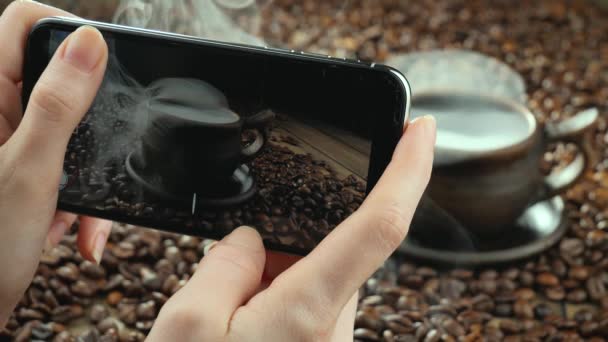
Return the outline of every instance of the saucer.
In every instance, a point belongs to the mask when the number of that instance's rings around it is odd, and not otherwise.
[[[426,228],[422,226],[418,227],[411,226],[410,234],[396,252],[408,257],[433,263],[451,266],[477,266],[510,262],[533,256],[553,246],[565,233],[568,227],[564,212],[565,205],[563,200],[559,195],[550,199],[536,204],[527,209],[517,221],[512,228],[501,235],[487,239],[471,238],[463,245],[463,237],[450,231],[450,227],[438,228],[428,227],[430,232],[425,238],[420,232]]]
[[[138,163],[137,158],[134,157],[134,151],[126,157],[126,169],[129,176],[142,186],[144,190],[160,199],[177,202],[193,203],[198,206],[222,207],[236,205],[251,199],[256,193],[255,181],[248,166],[244,165],[240,165],[234,172],[230,181],[221,187],[226,189],[226,194],[219,196],[209,196],[202,193],[191,193],[187,195],[173,193],[161,188],[159,184],[152,181],[157,175],[146,175]]]

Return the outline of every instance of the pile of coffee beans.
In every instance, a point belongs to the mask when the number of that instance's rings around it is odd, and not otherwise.
[[[604,341],[608,333],[608,136],[605,114],[608,110],[608,13],[590,1],[549,0],[513,2],[506,0],[432,0],[410,1],[388,0],[336,0],[318,1],[275,0],[265,13],[264,35],[272,44],[341,56],[381,61],[396,53],[443,48],[472,49],[495,57],[509,64],[524,76],[528,88],[529,106],[540,122],[561,120],[591,106],[597,106],[602,114],[597,128],[587,140],[596,154],[596,161],[577,185],[566,194],[566,214],[570,229],[558,244],[541,255],[515,264],[477,269],[448,269],[413,263],[397,256],[362,287],[354,332],[356,341],[537,341],[585,340]],[[70,234],[50,256],[45,256],[32,285],[16,310],[4,334],[20,341],[37,340],[131,341],[143,339],[163,302],[187,281],[207,241],[136,228],[116,225],[100,268],[83,261],[76,251],[74,236]],[[571,145],[557,144],[544,155],[546,170],[569,163],[576,150]],[[79,2],[84,9],[90,2]]]

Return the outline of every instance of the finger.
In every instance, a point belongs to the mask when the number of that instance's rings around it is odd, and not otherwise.
[[[19,158],[21,171],[34,173],[31,178],[35,180],[41,169],[50,172],[47,176],[58,182],[65,152],[71,134],[91,105],[102,81],[107,61],[107,46],[100,32],[93,28],[84,26],[80,28],[70,35],[61,45],[34,87],[23,119],[19,127],[7,143]],[[47,178],[45,184],[49,183]]]
[[[0,40],[0,77],[10,79],[15,85],[22,80],[22,75],[24,56],[27,39],[30,31],[37,21],[45,17],[58,16],[64,16],[75,17],[74,15],[56,8],[36,2],[28,1],[14,1],[6,7],[0,18],[0,31],[6,39]]]
[[[359,295],[358,291],[353,295],[352,295],[348,302],[344,307],[338,318],[333,335],[332,341],[339,341],[343,340],[347,336],[352,336],[354,327],[354,324]]]
[[[175,334],[186,334],[190,337],[195,336],[200,340],[220,340],[227,333],[230,320],[236,310],[250,299],[256,292],[261,280],[265,262],[265,252],[261,237],[255,229],[243,227],[235,230],[213,247],[200,263],[198,269],[190,280],[163,308],[164,312],[160,313],[165,317],[170,317],[168,321],[177,322],[177,326],[173,323],[174,328],[168,327],[156,327],[155,336],[160,340],[168,340],[170,334],[175,339]],[[182,331],[178,327],[183,321],[190,322],[198,322],[196,329],[190,332]],[[186,340],[186,335],[181,336],[180,340]]]
[[[60,241],[65,234],[73,224],[77,217],[75,214],[59,211],[55,215],[48,233],[47,234],[47,238],[45,246],[45,251],[54,248]]]
[[[359,210],[353,214],[324,239],[310,254],[280,276],[274,281],[277,296],[281,296],[284,300],[302,304],[310,315],[324,314],[335,317],[357,289],[394,251],[405,237],[413,214],[430,177],[435,139],[435,121],[431,118],[423,118],[411,123],[397,147],[390,164],[375,187]],[[329,317],[316,317],[322,320]]]
[[[81,254],[85,259],[98,264],[100,263],[106,243],[111,231],[112,222],[110,221],[89,217],[81,217],[77,240],[78,247]]]
[[[22,116],[21,99],[21,91],[19,87],[6,77],[0,77],[0,89],[2,89],[2,93],[0,95],[0,145],[3,145],[17,128],[20,122]],[[0,63],[1,66],[4,63]]]

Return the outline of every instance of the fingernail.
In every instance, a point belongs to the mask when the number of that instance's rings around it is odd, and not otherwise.
[[[210,251],[210,250],[216,246],[218,242],[217,241],[213,241],[204,247],[204,255],[207,255]]]
[[[43,255],[46,255],[51,252],[50,251],[54,249],[55,245],[51,242],[50,238],[47,235],[45,242],[45,244],[42,251]]]
[[[417,117],[413,119],[410,123],[410,125],[423,125],[427,131],[431,134],[435,135],[436,133],[436,120],[434,116],[430,115],[424,115],[426,116]]]
[[[96,237],[94,242],[94,246],[92,255],[94,259],[95,262],[99,265],[101,262],[103,254],[107,239],[107,234],[103,232],[99,232]]]
[[[103,37],[98,30],[90,26],[84,26],[77,29],[67,40],[67,45],[65,49],[63,58],[69,63],[84,72],[91,72],[99,63],[104,53],[104,44]]]

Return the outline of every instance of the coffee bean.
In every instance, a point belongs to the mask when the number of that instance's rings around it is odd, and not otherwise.
[[[69,263],[61,267],[56,270],[58,276],[65,280],[70,281],[72,282],[77,280],[80,274],[80,272],[78,268],[75,264],[71,263]]]
[[[561,241],[559,247],[562,254],[569,257],[576,257],[581,255],[584,251],[584,244],[582,240],[578,239],[570,239],[566,238]]]
[[[70,288],[73,293],[79,296],[86,297],[91,297],[96,294],[98,290],[97,286],[94,282],[82,279],[79,279],[76,283],[72,284]]]
[[[89,317],[91,321],[91,322],[96,323],[101,321],[107,317],[108,317],[109,313],[108,309],[105,306],[101,304],[97,304],[93,306],[92,306],[89,312]]]
[[[181,256],[180,252],[178,248],[174,246],[169,246],[165,251],[165,258],[174,264],[178,264],[181,260]]]
[[[529,287],[533,285],[534,283],[535,278],[533,274],[532,273],[527,271],[524,271],[520,273],[519,278],[521,285],[524,286]]]
[[[536,280],[537,283],[542,286],[556,286],[559,284],[559,280],[556,276],[552,274],[547,272],[544,272],[537,275]]]
[[[511,319],[504,319],[500,321],[499,326],[502,331],[507,334],[515,334],[519,333],[522,329],[522,324],[519,322],[515,320]]]
[[[533,318],[534,316],[533,308],[531,304],[528,300],[519,299],[514,303],[513,308],[514,312],[517,318]]]
[[[569,273],[569,277],[570,277],[574,279],[582,281],[586,280],[590,275],[590,271],[588,267],[584,266],[574,266],[570,268]]]
[[[482,294],[475,296],[472,300],[472,304],[474,309],[479,311],[488,312],[494,311],[493,310],[495,306],[494,303],[490,297],[484,294]]]
[[[79,268],[81,273],[92,279],[100,279],[105,277],[105,270],[100,266],[93,263],[89,261],[85,260],[85,261],[81,262]]]
[[[74,340],[71,334],[67,331],[64,331],[58,334],[53,338],[53,342],[70,342]]]
[[[60,323],[67,323],[72,320],[82,317],[84,314],[83,308],[79,305],[72,305],[68,306],[59,306],[52,310],[51,314],[53,321]]]
[[[455,319],[451,318],[448,318],[442,321],[441,327],[449,334],[453,336],[462,336],[465,334],[465,330]]]
[[[132,243],[122,241],[124,242],[121,242],[117,245],[110,249],[113,255],[118,258],[121,259],[126,259],[130,258],[135,255],[135,247]]]
[[[34,339],[39,340],[47,340],[55,334],[52,325],[48,324],[37,324],[32,327],[32,329],[31,334]]]
[[[138,305],[136,310],[136,314],[139,319],[154,319],[156,315],[156,311],[155,308],[156,306],[154,301],[150,300],[150,301],[145,302]]]
[[[575,289],[567,294],[565,299],[569,302],[576,303],[580,303],[584,302],[587,298],[587,294],[585,290],[583,289]]]
[[[100,332],[104,334],[108,331],[111,330],[120,331],[121,329],[122,322],[115,318],[110,316],[103,319],[97,323],[96,327]]]
[[[599,300],[607,294],[605,285],[603,279],[597,276],[589,278],[586,282],[586,288],[591,299],[595,300]]]
[[[18,312],[17,313],[17,318],[23,321],[30,320],[42,320],[45,318],[43,313],[40,312],[35,310],[24,308],[20,308]]]
[[[368,329],[363,328],[359,328],[354,330],[354,338],[359,340],[362,341],[380,341],[379,337],[376,332],[373,331]]]
[[[116,306],[122,300],[123,296],[123,295],[121,292],[117,291],[112,291],[114,292],[110,292],[106,298],[107,303],[112,306]]]
[[[562,287],[556,286],[554,287],[550,287],[545,289],[545,295],[549,300],[556,301],[560,301],[564,299],[566,295],[565,291]]]
[[[136,305],[134,304],[119,303],[118,306],[118,318],[125,323],[130,325],[134,325],[137,319],[136,309]]]

